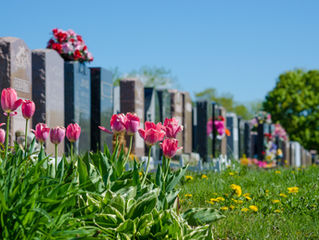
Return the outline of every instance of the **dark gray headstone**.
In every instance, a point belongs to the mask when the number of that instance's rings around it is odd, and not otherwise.
[[[157,96],[157,92],[156,92],[155,88],[144,88],[144,117],[145,121],[153,122],[156,123],[160,122],[160,111],[159,100]],[[153,159],[158,160],[160,159],[160,149],[158,145],[156,145],[152,147],[152,155]],[[145,155],[147,155],[149,150],[147,146],[145,146]]]
[[[33,86],[32,91],[32,98],[35,103],[36,109],[32,123],[34,130],[37,123],[46,123],[51,128],[58,126],[65,126],[64,117],[64,61],[56,51],[48,49],[37,49],[32,51],[32,82]],[[46,148],[48,154],[54,154],[54,144],[48,144]],[[62,155],[64,151],[64,141],[58,149],[60,155]]]
[[[245,154],[247,158],[251,158],[253,157],[251,145],[251,131],[250,127],[249,122],[245,122],[244,125],[244,141],[243,139],[244,145],[244,154]]]
[[[165,89],[159,89],[161,90],[156,90],[158,99],[159,100],[160,114],[160,121],[163,122],[166,118],[170,118],[172,117],[171,112],[171,108],[170,93]]]
[[[189,153],[189,155],[192,151],[192,138],[193,140],[192,133],[192,102],[190,96],[188,92],[182,92],[183,105],[182,110],[182,120],[183,118],[182,124],[184,127],[182,134],[183,138],[183,140],[184,146],[183,144],[184,153]]]
[[[76,145],[76,150],[81,153],[90,150],[91,144],[91,90],[90,71],[88,67],[83,63],[77,62],[65,62],[65,81],[64,79],[65,87],[65,122],[66,126],[71,123],[78,123],[81,127],[81,135],[79,140]],[[68,150],[70,146],[66,146],[66,150]]]
[[[143,84],[140,80],[136,79],[124,79],[120,81],[120,111],[125,114],[128,112],[136,113],[140,119],[140,127],[144,129],[144,88]],[[132,149],[132,153],[139,157],[144,156],[144,141],[137,132],[134,138]],[[127,138],[127,142],[129,142],[128,140]]]
[[[230,136],[228,136],[226,137],[227,141],[227,155],[229,158],[231,157],[235,159],[238,159],[238,120],[236,114],[232,113],[227,113],[226,116],[227,129],[230,131]]]
[[[110,120],[113,114],[113,86],[112,73],[106,69],[98,67],[93,67],[95,68],[90,68],[91,72],[91,135],[91,149],[95,151],[98,150],[102,150],[105,143],[111,150],[112,142],[112,135],[101,132],[98,128],[98,126],[103,126],[109,128],[110,124]]]
[[[17,38],[11,37],[0,37],[0,85],[1,89],[10,87],[15,89],[19,98],[24,99],[32,99],[32,90],[31,67],[31,52],[23,40]],[[24,134],[25,128],[25,120],[22,115],[20,106],[17,111],[19,114],[11,118],[10,131],[10,139],[11,145],[13,144],[14,136],[17,131],[22,131]],[[6,122],[6,118],[1,112],[0,117],[0,122]],[[29,121],[29,130],[32,126],[32,121]]]

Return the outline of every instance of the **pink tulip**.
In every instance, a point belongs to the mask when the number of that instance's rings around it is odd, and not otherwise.
[[[0,130],[0,143],[3,144],[4,144],[5,140],[6,133],[5,130],[1,129]]]
[[[178,120],[174,118],[170,119],[166,118],[164,122],[164,125],[166,133],[166,137],[171,138],[176,138],[177,134],[183,130],[183,126],[179,125],[179,124]]]
[[[151,146],[162,140],[165,136],[165,130],[164,132],[165,127],[160,123],[155,124],[155,123],[146,121],[148,122],[145,122],[145,130],[143,129],[139,129],[138,131],[140,135],[144,140],[147,145]]]
[[[207,123],[206,129],[207,133],[207,135],[210,135],[212,133],[213,127],[213,121],[210,119]]]
[[[99,129],[107,133],[113,134],[111,133],[117,134],[126,130],[125,124],[126,122],[126,116],[123,114],[114,114],[111,119],[110,122],[111,127],[112,131],[109,130],[104,127],[100,126],[99,125]]]
[[[34,115],[35,109],[35,105],[33,101],[31,100],[25,100],[22,105],[21,108],[23,116],[26,119],[30,119]]]
[[[46,124],[42,123],[38,123],[36,126],[36,130],[32,130],[32,131],[35,135],[37,141],[41,143],[44,143],[48,137],[49,136],[50,128],[48,128]]]
[[[136,114],[128,113],[126,115],[126,121],[125,125],[126,129],[128,135],[134,135],[137,131],[140,124],[140,120],[139,118]]]
[[[177,150],[182,149],[182,147],[178,147],[178,141],[177,139],[167,138],[166,139],[165,138],[161,144],[160,142],[160,146],[163,151],[164,156],[167,156],[165,157],[170,158],[174,157],[177,151]]]
[[[65,136],[65,128],[63,127],[55,127],[57,128],[52,128],[50,131],[50,139],[53,144],[57,144],[61,143]]]
[[[21,99],[17,100],[17,95],[16,91],[12,88],[7,88],[2,90],[1,99],[1,104],[2,108],[5,113],[9,113],[14,111],[22,104],[23,100]]]
[[[66,135],[67,139],[71,142],[74,142],[78,140],[80,136],[81,131],[81,127],[76,123],[74,124],[69,124],[67,127],[66,131]]]

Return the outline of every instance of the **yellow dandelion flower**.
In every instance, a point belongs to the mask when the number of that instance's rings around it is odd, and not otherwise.
[[[139,176],[142,176],[143,175],[141,171],[139,172]]]
[[[208,176],[204,174],[201,176],[201,179],[208,179]]]
[[[275,174],[281,174],[281,171],[277,171],[279,170],[275,171]]]
[[[251,210],[255,212],[259,211],[258,210],[258,207],[254,205],[250,205],[249,208]]]
[[[220,208],[220,210],[227,211],[228,209],[228,207],[226,206],[224,206]]]
[[[283,193],[280,193],[279,196],[282,197],[287,198],[287,195]]]
[[[243,200],[240,200],[232,199],[232,201],[238,204],[243,204]]]
[[[234,176],[236,174],[233,172],[229,172],[230,177],[231,176]]]
[[[185,177],[188,182],[189,179],[189,181],[193,180],[193,176],[186,175]]]
[[[211,197],[210,202],[218,202],[217,198],[212,198]]]
[[[273,201],[271,202],[275,204],[280,203],[280,200],[274,199],[276,200],[271,200]]]
[[[248,200],[252,200],[252,198],[248,196],[243,196]]]
[[[191,198],[192,196],[192,194],[185,194],[184,196],[187,198]]]
[[[246,208],[242,208],[241,210],[242,212],[246,212],[250,209]]]
[[[231,210],[235,209],[235,206],[234,205],[230,205],[230,209],[233,209]]]
[[[251,195],[249,194],[251,193],[246,193],[242,195],[245,197],[249,196],[248,197]]]
[[[264,191],[267,193],[269,193],[269,190],[267,189]]]
[[[299,189],[298,187],[291,187],[287,188],[289,193],[298,193]]]
[[[226,200],[222,197],[218,197],[215,199],[219,202],[220,201],[224,201]]]
[[[273,211],[276,213],[281,213],[281,210],[277,209]]]
[[[232,190],[234,190],[237,196],[240,197],[242,193],[242,190],[240,186],[235,184],[233,184],[230,186]]]

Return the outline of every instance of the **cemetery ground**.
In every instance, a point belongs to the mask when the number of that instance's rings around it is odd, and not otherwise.
[[[185,178],[182,184],[182,190],[179,195],[181,208],[182,212],[189,208],[200,207],[211,207],[219,210],[226,216],[213,224],[213,232],[215,239],[319,239],[319,166],[311,166],[307,168],[282,168],[271,170],[248,169],[247,167],[236,166],[219,173],[211,172],[194,174],[190,172],[186,174]]]

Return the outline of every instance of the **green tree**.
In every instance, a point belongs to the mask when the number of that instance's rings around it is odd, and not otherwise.
[[[237,115],[242,117],[244,119],[250,119],[253,117],[254,113],[250,112],[248,108],[243,104],[237,103],[234,99],[233,95],[229,93],[224,93],[220,95],[218,95],[216,89],[212,88],[209,88],[195,94],[197,100],[204,100],[213,101],[220,105],[224,107],[227,111],[236,113]]]
[[[292,71],[289,71],[280,75],[275,87],[272,91],[269,92],[263,104],[264,111],[271,113],[273,122],[279,122],[285,128],[291,139],[299,142],[306,148],[319,150],[319,70],[313,70],[306,72],[300,69]]]

